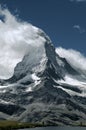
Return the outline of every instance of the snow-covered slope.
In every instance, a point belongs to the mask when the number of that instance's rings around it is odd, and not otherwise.
[[[51,125],[74,125],[79,124],[86,121],[86,58],[79,53],[73,50],[66,50],[59,47],[56,51],[49,37],[45,33],[45,32],[38,28],[26,22],[20,20],[11,14],[8,9],[0,9],[0,14],[2,18],[0,21],[0,119],[3,120],[7,119],[10,120],[16,120],[34,123],[41,123]]]
[[[14,69],[14,72],[11,78],[5,80],[3,79],[0,80],[0,117],[4,116],[4,119],[11,119],[23,121],[35,122],[39,122],[47,124],[52,124],[64,125],[62,124],[68,125],[72,125],[76,122],[84,121],[86,118],[86,101],[85,103],[86,97],[86,84],[85,80],[86,78],[84,74],[84,76],[75,68],[64,58],[59,56],[57,51],[57,54],[53,45],[51,41],[47,35],[41,30],[31,25],[31,29],[27,33],[28,42],[29,42],[27,50],[22,60],[18,63]]]

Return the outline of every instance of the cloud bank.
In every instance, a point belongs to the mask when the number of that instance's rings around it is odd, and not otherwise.
[[[13,75],[14,67],[15,67],[17,63],[21,61],[23,57],[30,47],[30,45],[34,45],[34,44],[38,45],[39,39],[41,42],[41,37],[38,37],[38,28],[35,27],[28,23],[24,22],[23,22],[11,14],[9,10],[7,9],[2,9],[0,6],[0,78],[5,78],[3,79],[9,78]]]
[[[86,70],[86,57],[79,52],[75,50],[71,49],[65,49],[61,47],[57,47],[59,48],[56,48],[56,51],[59,55],[60,56],[64,58],[66,58],[66,59],[71,65],[73,67],[76,69],[81,70],[79,71],[85,72]]]

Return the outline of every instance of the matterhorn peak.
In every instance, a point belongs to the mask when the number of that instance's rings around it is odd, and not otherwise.
[[[4,20],[0,21],[0,58],[0,115],[0,119],[7,120],[16,120],[24,122],[36,123],[40,123],[45,122],[42,124],[51,125],[73,125],[86,119],[86,75],[75,67],[69,62],[65,58],[62,53],[63,52],[61,48],[58,56],[58,50],[55,51],[55,49],[50,39],[45,32],[38,28],[26,22],[20,20],[14,16],[7,10],[2,10],[0,13],[5,16]],[[70,52],[66,53],[70,55]]]

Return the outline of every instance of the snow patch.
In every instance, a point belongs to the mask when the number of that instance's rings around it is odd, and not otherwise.
[[[10,85],[5,86],[1,86],[0,84],[0,89],[2,89],[10,87]]]
[[[35,82],[34,81],[35,86],[34,84],[33,88],[39,84],[41,83],[39,82],[41,82],[39,77],[35,75],[37,74],[34,74],[36,73],[32,74],[32,78]]]
[[[73,78],[68,75],[67,74],[64,78],[64,80],[57,80],[59,81],[54,80],[55,82],[59,84],[60,85],[55,87],[58,87],[65,91],[71,95],[73,95],[84,96],[82,97],[86,96],[86,82],[82,82]],[[66,85],[67,85],[72,87],[72,85],[74,89],[74,87],[79,89],[83,92],[81,93],[75,92],[72,90],[67,89],[62,87],[62,86]]]
[[[4,100],[0,99],[0,103],[5,104],[14,104],[12,102],[8,102]]]
[[[57,88],[59,88],[68,93],[68,94],[73,96],[77,95],[77,96],[86,97],[86,92],[85,92],[86,91],[86,88],[85,91],[83,91],[82,93],[74,92],[73,90],[70,90],[62,87],[62,86],[53,86]],[[83,90],[84,90],[84,89]]]
[[[33,73],[31,76],[34,81],[35,82],[31,84],[33,85],[27,86],[26,92],[30,92],[33,91],[34,88],[41,83],[41,81],[39,77],[35,75],[37,74]]]
[[[38,65],[32,68],[32,71],[36,73],[37,72],[43,72],[45,69],[46,64],[47,60],[46,54],[45,53],[45,49],[43,53],[42,51],[41,54],[38,54],[43,56],[41,57]]]
[[[55,86],[53,87],[59,88],[66,92],[70,95],[81,95],[79,94],[78,93],[68,89],[64,88],[61,86]]]
[[[34,72],[32,75],[32,79],[35,81],[39,80],[41,79],[37,76],[36,75]]]
[[[31,92],[32,91],[32,87],[28,87],[26,90],[26,92]]]
[[[40,84],[42,82],[40,81],[35,81],[35,83],[33,83],[31,87],[27,86],[26,92],[32,92],[36,86]]]
[[[58,83],[63,83],[68,84],[74,86],[80,86],[85,87],[86,86],[86,82],[82,82],[78,80],[73,78],[73,77],[68,76],[70,75],[66,75],[64,78],[64,80],[58,80]]]

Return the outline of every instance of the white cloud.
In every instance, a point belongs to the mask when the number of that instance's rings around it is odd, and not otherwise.
[[[38,31],[39,29],[35,27],[28,23],[24,22],[21,21],[10,13],[8,9],[2,9],[0,6],[0,16],[4,16],[5,17],[4,20],[0,19],[0,78],[8,78],[12,76],[13,74],[14,68],[18,62],[20,62],[25,54],[29,49],[30,47],[28,46],[33,46],[34,43],[37,47],[39,40],[43,37],[38,37]]]
[[[71,2],[75,2],[73,1],[78,2],[86,2],[86,0],[70,0]]]
[[[61,47],[57,47],[59,48],[56,48],[56,52],[62,57],[67,59],[67,60],[72,66],[73,67],[76,69],[80,70],[81,71],[86,72],[86,57],[79,52],[75,50],[71,49],[65,49]]]
[[[85,32],[85,29],[83,28],[79,25],[74,25],[73,28],[77,30],[77,32],[78,30],[80,34],[81,32],[81,34]]]

